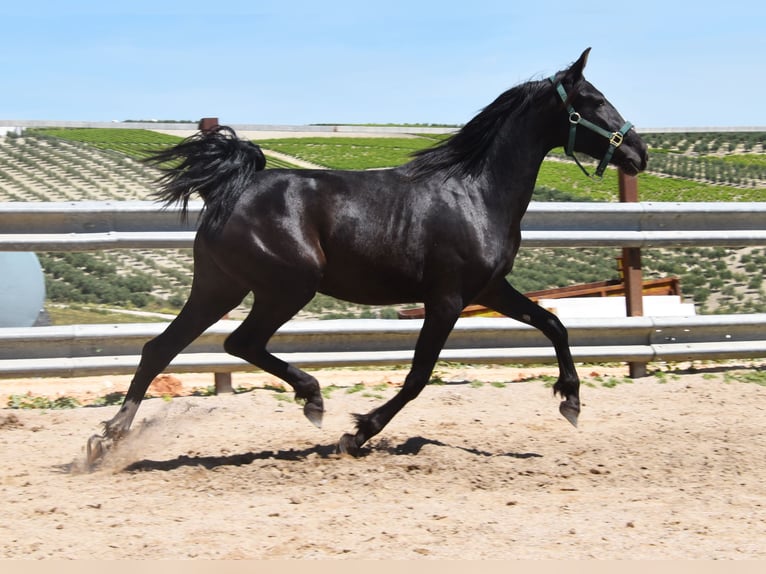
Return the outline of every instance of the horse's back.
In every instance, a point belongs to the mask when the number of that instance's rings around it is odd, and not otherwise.
[[[304,282],[317,281],[317,290],[341,299],[370,304],[422,301],[435,285],[474,277],[489,271],[490,264],[482,257],[495,249],[485,246],[481,231],[487,227],[486,216],[476,198],[467,198],[465,189],[457,189],[444,182],[413,180],[404,169],[363,171],[297,170],[272,170],[260,172],[240,198],[222,234],[223,245],[218,256],[226,259],[230,268],[239,265],[260,284],[265,273],[273,278],[299,272]]]

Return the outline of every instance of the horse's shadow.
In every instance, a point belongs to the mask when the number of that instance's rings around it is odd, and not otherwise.
[[[475,448],[469,448],[451,445],[438,440],[430,439],[418,436],[409,438],[403,443],[399,445],[391,447],[385,447],[384,450],[390,454],[395,455],[416,455],[427,445],[456,449],[478,456],[490,457],[501,456],[522,459],[541,457],[543,456],[537,453],[529,452],[524,453],[510,452],[499,454]],[[376,450],[381,450],[380,445]]]
[[[193,456],[183,455],[167,460],[152,460],[146,459],[134,462],[123,468],[123,472],[170,471],[186,467],[202,467],[209,470],[219,467],[248,465],[257,460],[275,460],[299,462],[312,455],[325,459],[340,457],[336,443],[326,445],[317,445],[304,449],[295,449],[274,451],[270,450],[227,455],[209,456]],[[511,452],[499,454],[478,449],[451,445],[444,442],[417,436],[410,438],[398,445],[392,446],[385,442],[361,449],[357,458],[363,458],[375,451],[382,451],[394,456],[417,455],[425,446],[430,445],[445,448],[458,449],[471,454],[484,457],[503,456],[520,459],[542,457],[543,455],[532,452],[521,453]]]
[[[267,460],[271,459],[296,462],[304,459],[310,455],[315,454],[322,458],[329,458],[337,452],[337,445],[316,445],[312,447],[299,450],[295,449],[275,451],[268,450],[228,455],[210,456],[192,456],[182,455],[173,459],[159,461],[146,459],[134,462],[123,468],[125,472],[156,471],[169,471],[185,467],[202,467],[208,470],[224,466],[242,466],[250,464],[257,460]]]

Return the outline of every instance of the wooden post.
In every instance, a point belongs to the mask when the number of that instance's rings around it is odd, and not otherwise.
[[[204,132],[210,131],[214,129],[219,126],[218,118],[201,118],[198,123],[198,130]]]
[[[622,266],[623,282],[625,286],[626,312],[628,316],[643,316],[643,286],[641,256],[640,248],[629,248],[622,248]],[[638,202],[638,189],[637,178],[626,174],[619,170],[619,197],[621,202]],[[638,378],[646,376],[647,370],[645,362],[629,362],[629,373],[631,378]]]

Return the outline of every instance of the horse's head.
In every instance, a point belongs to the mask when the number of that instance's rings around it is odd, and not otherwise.
[[[605,96],[583,77],[583,70],[586,64],[590,48],[588,48],[572,66],[550,78],[553,88],[552,92],[561,111],[560,128],[556,130],[559,145],[564,145],[567,155],[573,156],[575,151],[585,153],[601,162],[596,170],[596,175],[601,176],[608,163],[613,163],[630,175],[634,175],[646,168],[648,157],[646,145],[632,127],[631,122],[626,122]]]

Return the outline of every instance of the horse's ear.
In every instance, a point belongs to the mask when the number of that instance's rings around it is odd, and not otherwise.
[[[565,77],[573,85],[583,78],[583,71],[586,65],[591,48],[590,47],[583,51],[583,52],[576,62],[574,62],[566,72]]]

